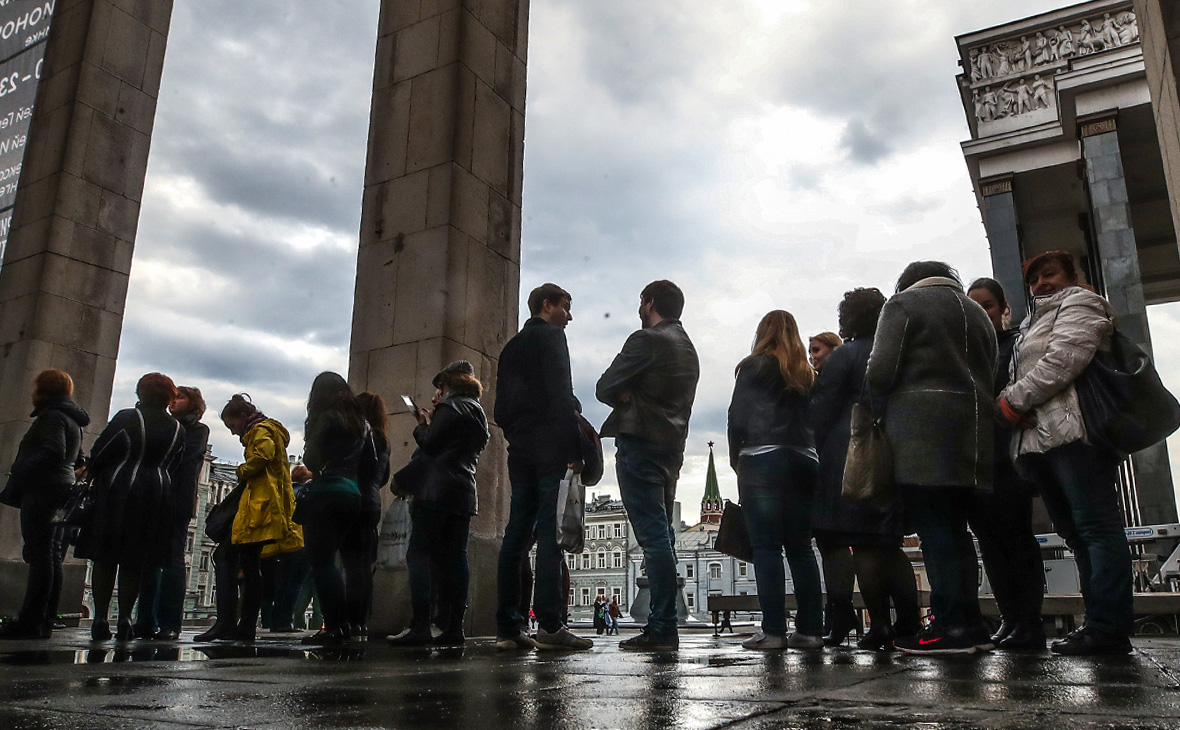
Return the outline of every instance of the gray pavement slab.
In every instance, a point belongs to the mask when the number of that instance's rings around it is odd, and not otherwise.
[[[1180,638],[1138,640],[1132,656],[1097,659],[1059,657],[1049,653],[934,659],[842,649],[813,652],[754,653],[740,648],[740,636],[683,635],[680,651],[649,654],[621,652],[617,637],[597,637],[593,650],[575,653],[496,653],[490,639],[470,639],[465,650],[393,650],[382,641],[333,649],[307,649],[292,637],[260,639],[255,645],[134,642],[124,646],[92,645],[82,630],[64,630],[47,642],[0,642],[0,728],[415,728],[563,729],[660,728],[766,730],[773,728],[921,728],[928,730],[979,728],[1062,730],[1069,728],[1180,728]]]

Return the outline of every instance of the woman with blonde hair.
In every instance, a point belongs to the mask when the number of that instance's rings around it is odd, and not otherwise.
[[[823,606],[818,568],[811,546],[810,516],[819,461],[809,420],[809,399],[816,378],[794,318],[788,311],[776,310],[766,314],[758,326],[752,352],[736,367],[736,383],[729,411],[728,436],[731,464],[737,473],[739,493],[754,554],[755,572],[763,615],[762,630],[742,645],[749,649],[822,649]],[[795,632],[786,636],[784,548],[792,576],[798,607]]]
[[[828,331],[812,336],[809,341],[808,352],[811,365],[817,373],[821,371],[828,357],[834,350],[842,345],[844,341],[841,336],[833,332]]]

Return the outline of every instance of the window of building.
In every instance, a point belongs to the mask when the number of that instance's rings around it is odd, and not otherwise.
[[[571,553],[567,553],[566,556],[567,566],[570,571],[577,569],[577,556]]]
[[[722,567],[720,563],[709,563],[709,577],[712,579],[720,579],[722,576]]]
[[[748,570],[747,569],[747,563],[743,561],[739,561],[738,566],[738,575],[743,578],[747,577]]]
[[[613,598],[619,600],[621,603],[622,592],[622,588],[616,586],[611,588],[611,594]]]
[[[623,537],[623,530],[624,526],[622,522],[614,524],[614,537],[619,538]]]
[[[691,611],[695,609],[695,595],[691,593],[686,594],[686,598],[687,608]]]
[[[605,569],[607,567],[606,554],[604,549],[600,548],[597,554],[597,568],[601,569]]]
[[[209,557],[210,557],[208,552],[201,552],[200,568],[201,571],[208,570],[209,566]]]
[[[588,550],[582,553],[581,560],[581,567],[583,570],[587,570],[591,568],[591,556]]]
[[[588,587],[581,589],[581,605],[586,606],[591,605],[590,590]]]
[[[607,590],[605,586],[598,586],[596,590],[597,596],[604,597],[606,596],[606,592]]]
[[[574,589],[571,588],[568,593],[568,605],[572,607],[575,605],[575,594]]]
[[[591,539],[592,530],[591,526],[587,525],[586,527],[585,525],[585,539]]]
[[[613,568],[623,568],[623,553],[617,550],[613,553],[612,564]]]
[[[685,564],[685,577],[690,580],[695,579],[695,567],[692,563]]]

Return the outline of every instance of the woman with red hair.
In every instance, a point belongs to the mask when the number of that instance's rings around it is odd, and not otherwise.
[[[182,453],[184,445],[183,428],[166,410],[178,392],[172,380],[161,373],[150,373],[140,378],[136,389],[138,401],[135,407],[118,411],[94,443],[89,468],[97,498],[89,524],[82,529],[75,546],[75,556],[93,560],[92,585],[95,612],[91,629],[92,639],[99,641],[111,638],[108,620],[109,607],[117,575],[119,612],[117,639],[124,642],[133,638],[132,610],[138,597],[144,569],[155,562],[150,549],[166,540],[167,523],[159,518],[171,488],[170,469]]]

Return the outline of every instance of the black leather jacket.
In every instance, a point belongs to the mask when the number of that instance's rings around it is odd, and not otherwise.
[[[430,424],[419,424],[412,432],[420,451],[429,458],[428,469],[414,495],[414,508],[425,506],[454,514],[473,515],[477,513],[476,472],[479,456],[489,439],[486,416],[477,398],[470,394],[456,391],[450,394],[436,405]]]
[[[358,485],[361,495],[361,512],[381,512],[380,489],[389,481],[391,469],[390,461],[391,449],[386,439],[371,430],[365,441],[365,454],[358,469]]]
[[[566,464],[580,458],[580,433],[576,414],[578,410],[572,387],[569,353],[564,331],[537,316],[526,321],[520,331],[504,347],[499,358],[494,415],[496,424],[502,428],[511,453],[516,457],[533,459],[546,467]]]
[[[814,453],[815,443],[809,417],[809,396],[787,389],[776,358],[771,355],[760,355],[746,362],[739,370],[729,410],[728,427],[728,439],[731,466],[737,470],[741,448],[772,445],[789,447],[798,451]]]
[[[53,400],[40,403],[31,414],[35,420],[22,439],[12,466],[10,479],[19,480],[21,490],[42,487],[65,487],[75,484],[74,469],[81,450],[82,428],[90,423],[87,412],[70,400]]]
[[[306,429],[304,463],[317,477],[340,477],[359,482],[359,472],[362,459],[366,457],[367,451],[365,447],[367,439],[363,436],[357,436],[349,425],[333,412],[324,412],[309,422]]]
[[[693,345],[679,320],[665,319],[654,326],[634,332],[596,385],[597,399],[614,409],[600,429],[603,437],[631,436],[662,446],[683,450],[699,375],[699,361]],[[625,393],[631,398],[624,402]]]

